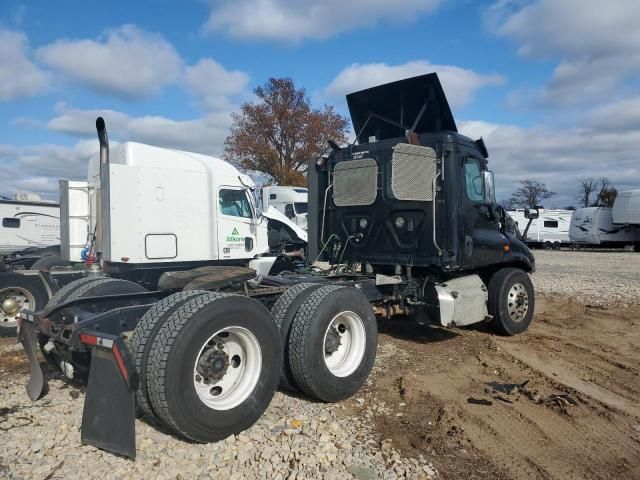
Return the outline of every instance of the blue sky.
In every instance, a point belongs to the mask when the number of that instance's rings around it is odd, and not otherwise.
[[[640,187],[637,146],[640,135],[640,28],[640,3],[620,0],[598,9],[596,2],[572,0],[397,0],[393,2],[382,0],[221,0],[122,2],[30,2],[3,0],[0,9],[0,195],[30,190],[55,199],[58,178],[84,178],[87,158],[97,149],[92,124],[97,113],[105,116],[114,141],[132,140],[219,155],[230,124],[230,113],[252,98],[252,89],[272,76],[289,76],[306,90],[315,105],[331,104],[346,114],[343,94],[376,84],[433,71],[439,72],[461,132],[485,138],[502,199],[515,189],[522,178],[543,180],[557,195],[548,206],[575,205],[578,196],[576,184],[579,177],[607,175],[619,189]]]

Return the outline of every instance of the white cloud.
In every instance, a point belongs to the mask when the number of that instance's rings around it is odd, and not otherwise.
[[[224,142],[228,134],[231,123],[230,113],[210,113],[202,117],[190,120],[176,120],[160,116],[149,115],[140,117],[132,117],[125,113],[111,110],[93,110],[71,109],[63,107],[61,114],[47,122],[47,128],[55,132],[81,136],[92,137],[96,135],[95,126],[95,120],[99,115],[104,118],[111,138],[116,138],[121,141],[136,141],[163,147],[181,149],[212,155],[221,155],[224,149]]]
[[[58,199],[58,179],[62,178],[77,179],[86,179],[88,159],[99,151],[97,141],[85,141],[79,142],[72,146],[65,146],[49,144],[26,146],[18,146],[8,145],[0,146],[0,159],[6,168],[0,169],[0,192],[6,195],[13,195],[18,192],[27,192],[38,193],[49,199]]]
[[[28,41],[26,36],[22,32],[7,30],[0,28],[0,100],[13,100],[23,97],[29,97],[43,92],[48,86],[48,76],[30,60]]]
[[[116,29],[108,30],[97,40],[88,39],[72,40],[60,40],[38,49],[37,56],[39,60],[74,81],[84,84],[97,91],[127,98],[143,98],[159,93],[165,85],[177,82],[182,72],[182,60],[172,45],[165,40],[162,36],[144,31],[133,25],[125,25]]]
[[[559,206],[576,205],[578,194],[578,179],[588,176],[598,177],[607,176],[619,190],[637,188],[637,180],[640,176],[640,163],[637,159],[637,146],[640,141],[640,128],[630,131],[607,131],[591,128],[554,129],[540,126],[528,128],[477,121],[459,122],[459,131],[473,139],[483,136],[489,152],[489,168],[495,172],[498,199],[506,199],[517,188],[519,181],[529,178],[543,182],[558,194],[547,202],[547,206]]]
[[[640,11],[637,0],[620,0],[609,2],[600,8],[580,0],[543,0],[523,1],[499,0],[487,12],[488,24],[495,33],[513,40],[519,45],[518,54],[526,58],[560,59],[547,85],[538,91],[525,93],[526,100],[543,105],[572,104],[587,104],[607,98],[616,93],[626,80],[638,75],[640,71],[640,30],[637,26],[640,22]]]
[[[297,42],[307,39],[324,39],[337,34],[364,27],[371,27],[381,23],[415,22],[420,16],[435,11],[441,0],[397,0],[393,2],[384,0],[211,0],[211,14],[204,28],[205,32],[222,32],[240,39],[262,39],[286,42]]]
[[[205,107],[216,109],[229,109],[231,105],[228,97],[240,94],[244,92],[249,82],[249,75],[241,71],[230,71],[225,69],[221,64],[210,58],[203,58],[196,65],[190,66],[185,69],[184,80],[188,91],[194,96],[201,97]]]
[[[477,89],[487,86],[496,86],[504,83],[504,79],[499,75],[486,75],[477,73],[471,70],[449,65],[436,65],[424,60],[418,60],[399,65],[388,65],[384,63],[353,64],[341,71],[325,90],[326,95],[333,97],[341,97],[349,93],[382,84],[427,73],[437,72],[451,106],[458,107],[470,102]]]

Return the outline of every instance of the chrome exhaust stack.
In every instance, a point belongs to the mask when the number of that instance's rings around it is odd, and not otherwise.
[[[109,165],[109,144],[107,131],[105,121],[101,116],[96,119],[96,126],[97,134],[100,146],[100,185],[97,194],[96,230],[96,256],[98,261],[110,257],[110,224],[109,220],[110,206],[110,193],[109,182],[110,178]]]

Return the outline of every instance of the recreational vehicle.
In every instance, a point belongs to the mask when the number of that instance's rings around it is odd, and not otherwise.
[[[631,245],[637,250],[640,243],[640,225],[636,225],[628,223],[620,224],[614,222],[613,213],[615,208],[599,207],[589,207],[576,210],[572,218],[569,234],[572,242],[578,245],[591,246],[595,246],[607,248],[619,248]],[[625,213],[619,207],[618,212],[619,218],[627,218]]]
[[[0,199],[0,217],[2,222],[0,228],[0,256],[5,256],[15,252],[34,247],[38,248],[56,245],[60,243],[59,226],[59,206],[51,202],[42,201],[39,196],[32,194],[18,194],[14,200]]]
[[[262,188],[262,203],[265,211],[270,205],[285,215],[292,221],[302,228],[307,229],[308,193],[307,188],[302,187],[280,186],[267,186]]]
[[[614,224],[625,224],[640,225],[640,190],[629,190],[625,191],[619,192],[615,200],[612,211],[612,219]]]
[[[540,217],[532,221],[527,233],[526,243],[531,246],[550,248],[558,248],[562,245],[566,245],[571,243],[569,235],[569,228],[573,211],[561,209],[539,209]],[[524,209],[518,209],[508,212],[515,222],[521,235],[524,235],[524,231],[528,221],[525,217]]]

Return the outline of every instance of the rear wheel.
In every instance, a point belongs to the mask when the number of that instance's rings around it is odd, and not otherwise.
[[[515,268],[505,268],[498,271],[492,276],[488,286],[488,294],[489,298],[488,305],[489,312],[493,317],[492,324],[499,333],[506,335],[513,335],[524,332],[529,326],[533,318],[535,304],[534,289],[529,275],[521,269]]]
[[[294,286],[290,288],[278,298],[271,311],[277,326],[279,327],[283,345],[283,366],[279,383],[280,387],[290,390],[297,390],[298,388],[292,373],[289,358],[289,349],[288,344],[291,324],[300,306],[312,292],[323,286],[321,284],[302,283]]]
[[[106,278],[102,276],[92,276],[90,277],[84,277],[73,281],[64,286],[53,295],[47,303],[45,308],[48,310],[65,302],[70,295],[74,293],[77,289],[99,280]]]
[[[288,343],[289,353],[288,358],[293,376],[297,385],[304,393],[326,402],[334,402],[350,397],[363,385],[373,366],[377,348],[377,325],[370,302],[362,293],[354,288],[334,286],[324,286],[311,293],[299,307],[292,324]]]
[[[28,310],[35,311],[39,310],[46,304],[48,295],[46,290],[40,278],[34,275],[29,276],[16,273],[7,272],[2,274],[0,290],[0,337],[7,337],[16,336],[17,332],[17,322],[22,310]]]
[[[139,387],[136,393],[136,403],[141,413],[150,417],[155,417],[149,398],[147,382],[147,368],[150,348],[160,328],[171,314],[182,306],[187,301],[195,297],[208,294],[208,292],[199,290],[177,292],[165,298],[151,307],[141,318],[128,341],[129,348],[133,356],[136,369],[139,375]]]
[[[155,414],[179,435],[200,442],[217,441],[244,430],[257,421],[269,404],[276,390],[281,366],[281,342],[278,330],[269,311],[258,302],[243,296],[209,293],[187,300],[167,318],[158,331],[149,352],[147,371],[148,394]]]

